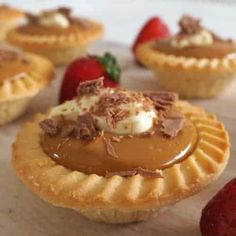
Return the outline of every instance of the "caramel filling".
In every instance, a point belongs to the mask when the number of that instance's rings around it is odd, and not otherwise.
[[[30,69],[30,66],[28,61],[19,55],[17,53],[3,50],[0,49],[0,83],[6,80],[21,74],[23,73],[27,73]]]
[[[109,155],[105,144],[104,139],[109,139],[115,135],[106,132],[101,136],[97,137],[94,141],[89,142],[69,137],[63,138],[59,135],[54,136],[50,136],[47,134],[43,134],[41,142],[42,147],[45,153],[51,157],[55,162],[72,170],[77,170],[87,174],[93,174],[104,175],[108,172],[127,171],[140,167],[150,170],[163,169],[183,160],[184,158],[188,157],[196,145],[197,139],[197,132],[195,126],[190,120],[186,119],[183,128],[175,138],[171,139],[164,136],[157,131],[151,136],[137,135],[133,137],[124,137],[118,142],[111,142],[117,154],[117,158]]]
[[[62,35],[74,33],[79,31],[86,30],[90,27],[91,24],[92,23],[86,20],[77,19],[76,21],[71,24],[70,25],[68,28],[64,28],[52,26],[49,27],[40,25],[38,24],[29,24],[22,26],[21,25],[18,29],[18,31],[24,34],[37,35]]]
[[[231,58],[236,58],[236,45],[235,43],[225,42],[215,42],[211,45],[203,46],[193,46],[182,48],[175,48],[171,46],[170,41],[171,40],[162,40],[160,41],[156,41],[153,47],[160,52],[167,54],[178,56],[190,57],[197,58],[206,58],[210,59],[215,58],[222,58],[226,57]]]

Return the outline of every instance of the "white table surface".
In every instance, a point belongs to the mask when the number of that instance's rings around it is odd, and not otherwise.
[[[147,222],[116,226],[94,223],[85,219],[72,210],[57,208],[44,202],[25,188],[12,171],[10,163],[11,155],[11,145],[16,134],[24,123],[35,113],[45,111],[47,107],[56,104],[60,82],[63,72],[63,68],[57,70],[57,77],[51,86],[34,99],[27,113],[21,118],[15,122],[0,128],[0,236],[66,236],[89,235],[119,235],[130,236],[134,235],[187,236],[199,236],[199,221],[201,209],[214,194],[229,180],[235,176],[236,134],[236,94],[232,92],[226,96],[216,99],[193,101],[193,103],[204,107],[210,112],[214,112],[225,124],[229,131],[231,142],[231,158],[226,170],[222,176],[205,190],[191,198],[183,201],[170,208],[158,217]],[[55,6],[58,2],[67,3],[74,6],[76,12],[84,15],[88,15],[105,23],[107,30],[105,40],[114,41],[122,43],[99,43],[91,49],[95,52],[101,52],[108,49],[118,56],[124,70],[122,81],[124,86],[136,89],[157,89],[156,81],[151,73],[135,66],[128,47],[124,45],[132,42],[134,36],[141,23],[151,15],[160,14],[170,25],[172,30],[175,30],[175,22],[183,12],[201,16],[209,26],[227,36],[236,37],[236,29],[234,25],[236,21],[236,5],[230,1],[228,5],[218,2],[215,6],[208,2],[204,4],[200,1],[196,3],[190,2],[180,3],[180,1],[159,1],[149,0],[123,1],[93,0],[67,1],[28,1],[24,0],[20,1],[7,0],[7,2],[35,11],[45,7]]]

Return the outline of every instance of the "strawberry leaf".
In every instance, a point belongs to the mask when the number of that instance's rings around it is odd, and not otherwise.
[[[111,54],[108,52],[107,52],[101,57],[97,57],[98,60],[102,63],[105,68],[107,73],[111,79],[117,82],[119,82],[121,74],[121,69],[117,62],[116,58]]]

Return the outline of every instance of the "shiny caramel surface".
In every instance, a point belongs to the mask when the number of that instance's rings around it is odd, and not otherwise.
[[[41,144],[44,151],[47,154],[56,162],[72,170],[77,170],[89,174],[94,174],[105,175],[106,172],[122,171],[131,170],[137,167],[141,167],[150,170],[163,169],[176,163],[179,162],[188,156],[194,148],[197,142],[197,132],[195,127],[192,122],[187,119],[186,120],[183,128],[176,137],[172,139],[168,138],[157,132],[152,136],[146,136],[138,135],[131,138],[129,137],[123,137],[120,142],[112,142],[116,152],[118,154],[118,158],[108,155],[104,139],[112,137],[113,135],[105,132],[104,135],[97,138],[93,141],[89,142],[73,139],[75,138],[63,138],[59,135],[52,137],[46,134],[42,134]]]
[[[215,42],[211,45],[203,46],[193,46],[182,48],[176,48],[171,46],[170,41],[171,40],[159,40],[161,41],[156,41],[153,46],[154,49],[159,51],[160,52],[167,54],[178,56],[190,57],[197,58],[206,58],[210,59],[217,58],[223,58],[225,57],[236,58],[236,45],[235,43],[225,42]]]
[[[18,29],[18,31],[24,34],[39,35],[62,35],[74,33],[80,31],[87,30],[90,26],[92,23],[88,21],[84,20],[77,20],[77,22],[71,24],[68,28],[64,28],[52,26],[49,27],[40,25],[38,24],[29,24],[21,26]]]

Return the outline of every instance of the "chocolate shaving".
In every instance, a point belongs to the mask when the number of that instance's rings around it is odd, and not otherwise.
[[[110,139],[104,138],[104,142],[106,146],[106,148],[108,155],[109,155],[114,158],[118,158],[118,156],[113,145],[112,144]]]
[[[124,119],[129,116],[129,112],[128,110],[124,110],[120,108],[107,108],[105,111],[106,121],[109,127],[111,128],[115,128],[117,123],[118,122]]]
[[[160,170],[156,171],[154,171],[142,168],[143,167],[139,167],[132,170],[122,171],[118,171],[110,172],[106,171],[105,176],[106,177],[108,178],[114,176],[114,175],[118,175],[124,177],[131,177],[135,175],[139,174],[144,177],[153,178],[163,178],[163,177]]]
[[[143,104],[145,110],[150,110],[151,106],[154,103],[148,98],[143,96],[143,94],[138,92],[127,92],[124,90],[118,89],[111,94],[104,94],[101,98],[97,105],[93,108],[93,113],[99,116],[104,116],[106,117],[106,121],[109,127],[111,128],[115,128],[117,123],[122,120],[126,118],[129,114],[129,111],[121,108],[120,105],[121,105],[134,102],[144,103]],[[138,108],[137,111],[138,113]]]
[[[42,121],[39,124],[41,128],[42,128],[45,133],[51,136],[53,136],[57,135],[60,131],[60,127],[59,122],[55,119],[46,119]]]
[[[160,131],[166,136],[170,138],[172,138],[176,137],[183,127],[185,118],[184,117],[183,115],[176,111],[171,110],[166,112],[165,112],[161,115],[160,122]]]
[[[80,84],[77,90],[77,94],[78,96],[89,95],[98,95],[100,91],[101,88],[103,88],[103,78],[100,78],[98,79],[84,82]]]
[[[190,35],[195,34],[202,30],[203,29],[200,23],[200,19],[192,17],[193,16],[187,15],[183,15],[179,22],[180,29],[180,33],[178,34],[188,34]]]
[[[167,109],[175,103],[178,99],[178,95],[176,93],[161,91],[157,92],[145,92],[144,95],[145,96],[149,97],[154,103],[156,110],[165,110]]]
[[[121,138],[117,136],[112,136],[111,139],[112,142],[120,142],[121,140]]]
[[[136,170],[129,170],[127,171],[118,171],[110,172],[106,171],[105,176],[107,178],[111,177],[115,175],[117,175],[123,177],[131,177],[137,174]]]
[[[99,134],[99,132],[96,126],[92,116],[90,113],[85,113],[87,114],[78,117],[78,122],[77,137],[84,140],[90,141],[96,138]]]
[[[67,7],[60,7],[57,9],[57,13],[58,12],[62,14],[69,20],[71,20],[71,9]]]
[[[37,16],[31,13],[26,13],[26,16],[30,24],[38,24],[39,19],[38,18]]]
[[[163,178],[163,177],[160,170],[156,171],[154,171],[142,168],[143,167],[139,167],[135,169],[137,173],[138,174],[139,174],[144,177],[152,177],[157,178],[155,177],[159,178]]]

